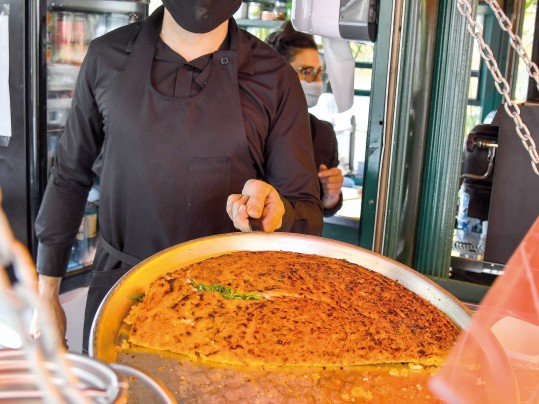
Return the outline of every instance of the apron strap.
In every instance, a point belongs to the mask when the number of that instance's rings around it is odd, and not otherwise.
[[[99,234],[100,244],[106,252],[118,260],[123,262],[132,266],[139,264],[143,260],[125,253],[113,247],[110,243],[105,240],[101,234]]]

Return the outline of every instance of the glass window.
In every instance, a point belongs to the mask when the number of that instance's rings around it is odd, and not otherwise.
[[[471,67],[472,71],[479,71],[481,63],[481,57],[477,43],[478,42],[474,40],[473,45],[472,60]],[[484,27],[485,17],[484,15],[479,14],[477,17],[477,21],[481,27]]]
[[[535,23],[538,1],[536,0],[527,0],[525,3],[522,32],[521,38],[527,53],[531,58]],[[529,78],[525,63],[519,58],[516,71],[516,78],[514,92],[514,98],[518,101],[525,101],[527,97]]]
[[[352,51],[356,63],[368,63],[372,65],[373,61],[374,50],[374,46],[365,44],[355,43],[350,44]]]
[[[354,99],[353,106],[347,111],[339,113],[332,93],[323,94],[317,106],[311,108],[310,112],[317,116],[318,118],[332,122],[338,139],[339,151],[339,160],[344,174],[352,177],[357,184],[361,184],[365,158],[371,86],[374,51],[374,45],[356,43],[350,43],[351,50],[355,61],[354,84]]]
[[[482,100],[480,90],[481,84],[484,79],[481,75],[481,68],[483,63],[476,40],[474,39],[471,60],[471,68],[469,84],[468,103],[467,108],[465,130],[466,135],[475,125],[480,123],[482,118],[481,114],[482,110],[481,105]],[[486,15],[481,13],[490,13],[490,9],[486,7],[482,9],[478,9],[478,13],[476,20],[483,29],[485,27]]]
[[[357,68],[356,66],[354,77],[354,89],[364,91],[370,92],[372,75],[372,68]]]
[[[473,105],[469,105],[468,104],[467,109],[465,128],[465,133],[468,134],[474,127],[475,126],[481,122],[482,107],[481,106]]]
[[[469,86],[469,92],[468,96],[469,100],[478,100],[479,98],[479,78],[477,77],[473,77],[473,75],[470,79]]]

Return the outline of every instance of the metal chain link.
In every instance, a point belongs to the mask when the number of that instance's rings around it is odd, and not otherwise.
[[[506,31],[510,37],[510,44],[515,50],[526,66],[529,75],[535,80],[537,88],[539,89],[539,68],[530,58],[527,53],[524,45],[520,37],[512,32],[512,21],[506,16],[496,0],[484,0],[490,6],[496,17],[502,30]]]
[[[483,31],[480,25],[475,20],[472,15],[473,11],[469,0],[457,0],[457,7],[459,11],[466,19],[468,26],[468,30],[472,36],[477,42],[481,56],[485,62],[494,79],[496,89],[503,97],[504,108],[507,113],[514,121],[517,134],[521,140],[524,147],[530,155],[532,168],[537,175],[539,175],[539,155],[537,151],[535,143],[527,127],[523,122],[520,116],[520,109],[517,104],[511,100],[510,91],[511,89],[509,84],[502,74],[495,59],[491,49],[485,42],[483,38]],[[533,66],[527,70],[539,84],[539,76],[537,71],[537,67],[534,63]],[[513,34],[511,41],[515,41],[516,46],[522,50],[520,38]],[[499,20],[501,24],[506,24],[507,17],[502,12],[503,16]],[[489,3],[496,0],[485,0]],[[511,24],[509,20],[509,33],[510,32]],[[524,50],[523,53],[529,61]],[[513,39],[513,37],[518,38],[518,41]]]

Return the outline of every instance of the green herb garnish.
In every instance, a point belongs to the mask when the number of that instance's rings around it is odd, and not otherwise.
[[[253,292],[247,293],[243,293],[238,291],[234,291],[230,286],[226,286],[216,283],[209,285],[199,283],[192,278],[189,282],[197,291],[202,292],[214,292],[218,293],[226,299],[230,300],[234,299],[243,300],[261,300],[265,299],[264,296],[257,294]]]
[[[139,293],[141,294],[132,295],[127,297],[132,300],[137,302],[141,302],[143,299],[145,295],[145,293]]]

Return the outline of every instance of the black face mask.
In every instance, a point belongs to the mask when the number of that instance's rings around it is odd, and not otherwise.
[[[178,25],[189,32],[198,33],[206,33],[211,31],[230,18],[240,7],[242,0],[162,0],[164,5]]]

